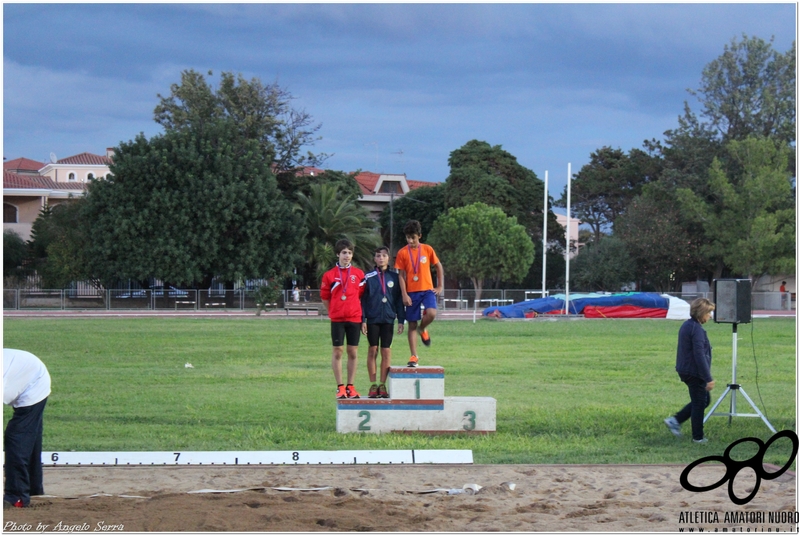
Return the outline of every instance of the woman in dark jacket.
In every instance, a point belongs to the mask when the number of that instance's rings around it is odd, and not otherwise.
[[[690,417],[693,441],[697,443],[705,443],[703,428],[704,410],[710,405],[710,392],[715,385],[710,370],[712,357],[711,348],[705,329],[701,326],[709,320],[716,305],[704,298],[698,298],[691,303],[690,312],[691,318],[683,323],[679,331],[676,364],[676,370],[680,378],[688,387],[690,402],[677,413],[665,420],[665,424],[674,435],[681,436],[680,425]]]

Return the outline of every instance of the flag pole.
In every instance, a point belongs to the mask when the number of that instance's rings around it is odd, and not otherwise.
[[[565,284],[566,306],[566,314],[570,315],[569,304],[569,288],[570,266],[570,250],[571,236],[570,229],[571,227],[570,222],[571,218],[570,214],[571,206],[571,164],[569,161],[567,169],[567,192],[566,237],[566,269]]]
[[[546,274],[547,240],[548,200],[548,171],[545,171],[544,198],[543,221],[543,232],[542,245],[543,249],[542,272],[542,291],[541,298],[546,297]]]

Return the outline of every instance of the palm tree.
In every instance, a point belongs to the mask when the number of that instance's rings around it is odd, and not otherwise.
[[[357,267],[366,270],[373,263],[373,250],[383,243],[377,231],[377,224],[369,218],[368,213],[357,201],[354,196],[344,196],[339,193],[338,185],[330,184],[312,184],[309,197],[301,192],[295,193],[298,201],[294,208],[304,215],[307,230],[305,248],[307,263],[311,273],[315,274],[318,280],[336,261],[334,250],[335,243],[340,239],[346,238],[355,244],[355,252],[353,262]]]

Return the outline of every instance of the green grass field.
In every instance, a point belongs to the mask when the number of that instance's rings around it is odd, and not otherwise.
[[[687,389],[674,372],[678,320],[640,320],[438,321],[432,325],[433,347],[421,349],[421,364],[445,367],[447,396],[491,396],[497,398],[497,433],[483,436],[455,436],[336,434],[334,382],[330,366],[329,322],[315,319],[269,319],[253,318],[168,318],[44,319],[4,318],[4,346],[32,351],[47,364],[54,382],[45,414],[44,450],[52,451],[472,449],[476,463],[687,463],[705,455],[720,455],[731,442],[747,436],[766,440],[772,435],[760,418],[714,417],[706,424],[707,446],[690,442],[689,422],[684,427],[688,436],[673,438],[662,421],[688,401]],[[796,428],[796,366],[795,319],[759,319],[738,329],[738,381],[778,430]],[[714,349],[713,372],[718,385],[713,392],[714,402],[731,379],[732,326],[712,324],[706,326]],[[790,456],[790,441],[781,439],[769,449],[764,460],[780,465]],[[361,342],[356,387],[365,395],[368,385],[365,336]],[[394,341],[394,364],[405,364],[408,354],[406,338],[400,335]],[[752,443],[736,447],[736,458],[747,458],[756,452]],[[743,397],[738,397],[738,412],[751,412]],[[718,412],[729,411],[728,396]],[[12,411],[4,407],[4,425]]]

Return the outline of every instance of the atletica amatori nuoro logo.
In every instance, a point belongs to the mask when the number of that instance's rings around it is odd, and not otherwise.
[[[719,487],[729,480],[728,493],[731,501],[737,505],[743,505],[751,501],[755,496],[760,488],[761,480],[771,480],[778,477],[788,470],[796,457],[799,449],[799,438],[795,432],[790,430],[783,430],[770,438],[766,443],[755,437],[748,437],[735,441],[726,448],[722,456],[715,455],[701,458],[688,465],[681,474],[680,481],[683,488],[692,492],[706,492]],[[786,436],[794,445],[790,457],[779,471],[769,473],[764,469],[763,460],[768,449],[774,442]],[[710,485],[699,487],[689,483],[688,478],[692,470],[705,462],[718,461],[725,465],[726,469],[724,476],[718,481]],[[741,498],[735,495],[733,487],[736,476],[743,468],[751,468],[756,476],[756,481],[753,489],[748,496]],[[744,461],[736,461],[730,457],[730,453],[735,446],[745,442],[753,442],[759,445],[759,451],[749,459]]]

